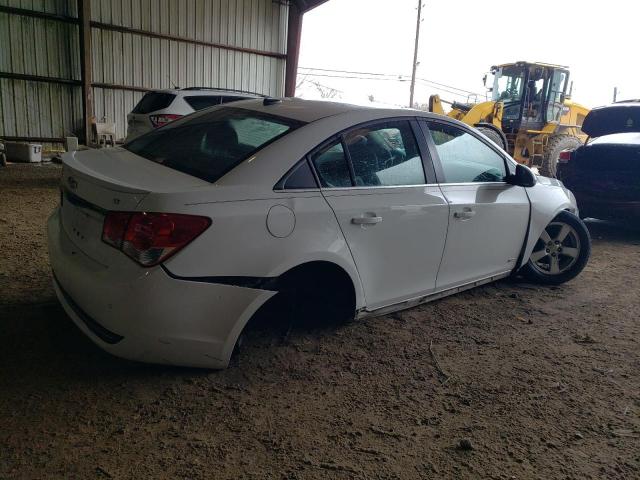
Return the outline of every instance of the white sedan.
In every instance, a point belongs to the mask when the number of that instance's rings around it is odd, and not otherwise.
[[[520,272],[542,283],[558,284],[577,276],[590,256],[590,236],[577,214],[575,198],[559,181],[533,175],[477,131],[449,118],[411,110],[387,110],[294,99],[259,99],[203,110],[142,136],[120,148],[72,152],[64,157],[61,204],[48,220],[49,249],[56,293],[69,316],[96,344],[115,355],[141,361],[224,369],[247,322],[275,299],[295,305],[296,315],[344,319],[377,315],[409,307]]]

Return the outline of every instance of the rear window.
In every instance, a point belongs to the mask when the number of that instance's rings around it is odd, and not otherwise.
[[[236,101],[245,100],[246,100],[253,97],[232,96],[223,96],[222,99],[222,103],[228,103]]]
[[[197,111],[206,108],[217,105],[221,103],[221,96],[189,96],[183,98],[193,109]]]
[[[253,111],[227,107],[190,115],[135,139],[124,146],[128,150],[147,159],[171,168],[211,182],[216,181],[240,163],[267,145],[302,125],[302,122]]]
[[[145,94],[131,112],[135,114],[145,114],[167,108],[172,103],[176,96],[176,95],[168,93],[150,92]]]

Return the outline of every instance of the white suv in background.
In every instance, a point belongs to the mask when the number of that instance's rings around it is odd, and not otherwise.
[[[260,95],[231,89],[214,89],[194,87],[180,89],[156,90],[147,92],[127,116],[127,134],[125,142],[129,142],[141,135],[181,117],[205,108],[240,100],[264,97]]]

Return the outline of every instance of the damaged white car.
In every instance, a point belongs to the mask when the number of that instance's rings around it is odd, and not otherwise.
[[[119,148],[74,152],[64,156],[61,203],[48,221],[49,248],[56,292],[68,315],[96,344],[115,355],[141,361],[224,369],[246,324],[270,299],[283,298],[296,304],[298,315],[311,314],[333,318],[364,317],[402,309],[520,272],[542,283],[559,284],[577,276],[590,256],[590,237],[578,215],[574,196],[557,180],[537,177],[473,129],[449,118],[411,110],[374,109],[334,103],[270,98],[244,101],[202,110],[142,136]]]

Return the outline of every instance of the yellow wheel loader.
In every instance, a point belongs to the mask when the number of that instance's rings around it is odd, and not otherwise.
[[[558,158],[562,150],[576,148],[588,138],[580,129],[589,109],[572,101],[567,93],[569,74],[568,67],[543,63],[517,62],[490,67],[494,85],[490,88],[491,100],[477,103],[444,102],[437,94],[429,98],[429,111],[444,114],[443,102],[452,106],[447,115],[475,127],[498,145],[511,154],[515,160],[531,167],[537,167],[542,175],[555,177]]]

